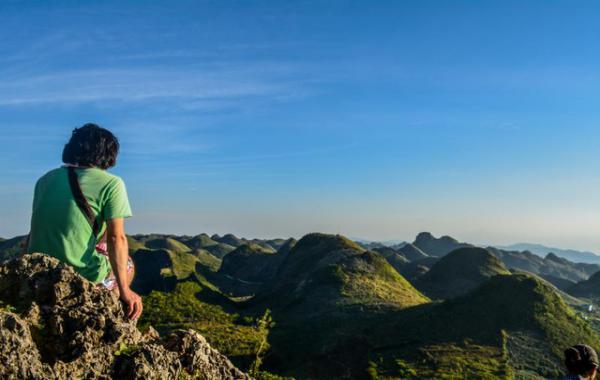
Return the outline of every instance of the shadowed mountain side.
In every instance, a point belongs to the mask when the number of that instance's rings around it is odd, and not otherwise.
[[[413,244],[408,243],[397,249],[397,251],[401,254],[411,262],[424,259],[430,256],[424,252],[419,248]]]
[[[590,277],[588,280],[582,281],[573,285],[567,289],[567,293],[568,293],[576,297],[580,297],[598,300],[600,300],[600,271]]]
[[[428,272],[433,265],[441,259],[437,257],[428,257],[426,258],[411,262],[401,267],[399,271],[402,276],[412,283],[416,280],[423,275]]]
[[[195,270],[204,276],[219,287],[222,291],[232,297],[246,297],[254,295],[262,284],[271,280],[275,276],[281,265],[296,243],[296,239],[288,239],[280,248],[278,252],[274,253],[265,250],[260,246],[253,244],[240,246],[234,251],[224,257],[222,266],[217,273],[209,273],[207,265],[198,265]]]
[[[590,276],[599,271],[600,271],[600,265],[596,264],[573,262],[567,259],[560,257],[553,253],[550,253],[545,256],[544,261],[553,262],[559,266],[572,267],[584,273],[588,276]]]
[[[380,247],[372,249],[373,251],[378,253],[384,257],[388,262],[391,266],[399,272],[402,267],[406,265],[410,262],[407,258],[397,251],[389,247]]]
[[[443,236],[439,238],[435,238],[430,232],[421,232],[416,238],[413,245],[418,248],[423,252],[430,256],[441,257],[459,248],[468,247],[472,245],[465,243],[461,243],[449,236]]]
[[[132,289],[141,294],[148,294],[151,290],[168,291],[173,290],[177,282],[177,278],[170,273],[165,273],[165,269],[169,271],[173,264],[169,251],[165,250],[149,250],[143,249],[136,252],[131,256],[136,266],[136,274],[132,283]]]
[[[282,258],[258,245],[254,244],[243,244],[223,257],[221,266],[219,270],[220,274],[228,276],[245,281],[256,282],[263,282],[268,279],[272,278],[275,274]]]
[[[493,276],[501,274],[511,274],[502,263],[502,262],[486,250],[481,248],[470,247],[468,248],[460,248],[443,257],[433,265],[429,271],[415,280],[414,285],[423,293],[434,299],[444,299],[453,298],[464,294],[472,290]]]
[[[554,276],[550,275],[542,275],[541,277],[562,291],[565,291],[570,288],[576,284],[574,281]]]

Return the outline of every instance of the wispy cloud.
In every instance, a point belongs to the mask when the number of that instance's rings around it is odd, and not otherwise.
[[[259,96],[271,96],[282,95],[291,90],[291,83],[277,78],[277,74],[251,68],[213,67],[179,68],[165,66],[161,68],[145,69],[97,69],[57,72],[27,77],[12,77],[5,75],[0,78],[0,106],[9,106],[64,103],[80,103],[104,101],[118,101],[133,102],[156,99],[170,99],[196,101],[204,99],[226,99]]]

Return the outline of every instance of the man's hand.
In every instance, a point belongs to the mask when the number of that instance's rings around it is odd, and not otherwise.
[[[137,320],[140,316],[142,312],[143,308],[142,299],[139,295],[131,290],[126,290],[120,294],[120,299],[126,304],[127,308],[127,314],[129,318],[133,320]]]
[[[124,222],[123,218],[116,218],[107,220],[107,237],[108,253],[111,266],[117,282],[120,298],[128,307],[127,313],[129,317],[134,320],[138,319],[142,312],[142,302],[141,297],[130,289],[130,284],[133,278],[128,272],[128,243],[124,228]]]

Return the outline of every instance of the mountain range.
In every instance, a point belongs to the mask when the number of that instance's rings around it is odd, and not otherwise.
[[[551,252],[542,257],[531,252],[492,247],[483,248],[445,236],[438,238],[429,233],[420,233],[413,242],[393,245],[353,241],[342,236],[313,233],[299,239],[244,239],[231,234],[184,236],[154,234],[129,236],[130,252],[136,264],[136,276],[132,287],[144,297],[145,311],[139,326],[152,326],[165,335],[179,329],[193,329],[204,335],[210,344],[228,357],[239,368],[249,371],[258,379],[300,379],[491,378],[539,378],[560,376],[562,372],[562,352],[567,345],[583,342],[600,348],[600,317],[582,307],[600,298],[600,264],[574,262]],[[21,237],[0,241],[0,262],[16,257]]]
[[[551,253],[571,261],[576,262],[596,264],[600,264],[600,255],[592,252],[567,249],[553,248],[538,244],[521,243],[505,246],[499,246],[498,248],[511,251],[527,251],[543,257]]]

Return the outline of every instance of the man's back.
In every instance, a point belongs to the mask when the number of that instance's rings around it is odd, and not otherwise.
[[[69,185],[67,168],[63,167],[50,171],[38,180],[35,190],[28,252],[43,252],[71,265],[82,275],[92,282],[102,281],[110,271],[110,265],[106,257],[97,253],[95,249],[96,238],[92,236],[92,229],[88,221],[76,203]],[[82,191],[94,213],[100,221],[115,218],[123,218],[131,216],[131,212],[124,183],[120,178],[103,170],[95,168],[78,168],[76,171]]]

